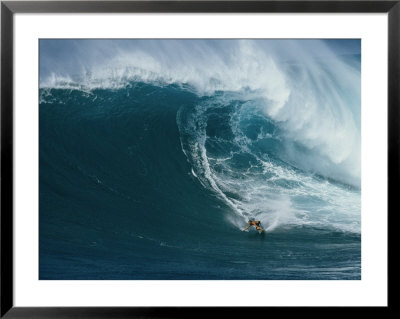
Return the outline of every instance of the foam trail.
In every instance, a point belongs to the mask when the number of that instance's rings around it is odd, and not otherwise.
[[[181,145],[199,180],[204,187],[212,189],[240,218],[228,218],[237,228],[243,228],[243,224],[251,217],[261,220],[267,232],[283,226],[301,226],[332,227],[336,229],[358,233],[360,229],[359,215],[360,209],[359,193],[317,178],[305,172],[302,172],[271,158],[279,153],[274,154],[270,146],[260,153],[260,143],[277,141],[280,145],[287,132],[262,134],[258,132],[253,139],[246,134],[247,127],[243,123],[252,127],[256,123],[266,124],[263,108],[250,107],[249,102],[234,102],[233,96],[227,97],[223,95],[211,99],[200,105],[185,117],[180,111],[177,120],[181,135]],[[214,128],[216,121],[224,130],[228,123],[232,134],[216,136],[207,132],[209,126]]]

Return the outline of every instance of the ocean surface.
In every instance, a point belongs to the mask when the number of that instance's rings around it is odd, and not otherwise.
[[[230,41],[221,59],[221,44],[205,42],[162,42],[164,58],[155,48],[160,43],[139,41],[140,52],[124,47],[131,55],[118,53],[118,59],[106,58],[109,63],[70,75],[56,75],[41,67],[39,118],[39,279],[170,280],[361,280],[360,77],[360,54],[339,54],[325,43],[318,43],[326,54],[315,55],[308,45],[296,43],[297,53],[283,56],[280,52],[290,52],[286,43],[275,43],[270,51],[258,42]],[[265,230],[261,235],[254,228],[242,233],[250,217],[260,220]],[[52,43],[41,40],[41,57]],[[180,49],[179,62],[171,52]]]

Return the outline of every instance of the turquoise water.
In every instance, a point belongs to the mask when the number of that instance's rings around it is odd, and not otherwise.
[[[39,279],[111,279],[124,280],[139,279],[156,280],[171,279],[212,280],[235,279],[308,280],[361,279],[361,232],[359,158],[359,98],[353,88],[336,73],[337,66],[317,60],[305,66],[298,61],[276,64],[272,80],[257,78],[249,85],[236,85],[242,81],[231,74],[227,85],[218,74],[206,81],[186,75],[177,81],[179,70],[169,73],[169,78],[154,75],[158,69],[148,73],[133,67],[126,73],[106,77],[90,74],[78,79],[52,80],[51,85],[42,82],[40,90],[39,121]],[[360,56],[339,57],[342,74],[359,79]],[[259,219],[266,231],[261,235],[253,229],[242,232],[249,218]],[[261,71],[250,66],[243,71],[250,78]]]

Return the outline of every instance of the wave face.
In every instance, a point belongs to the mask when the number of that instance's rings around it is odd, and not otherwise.
[[[360,57],[356,49],[359,41],[279,40],[179,40],[59,41],[41,40],[39,151],[40,155],[40,279],[361,279],[360,243],[361,231],[360,166]],[[264,234],[240,232],[250,218],[260,219],[265,229]],[[56,46],[67,56],[53,54]]]

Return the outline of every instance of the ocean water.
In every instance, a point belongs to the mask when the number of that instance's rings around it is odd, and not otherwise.
[[[198,280],[260,279],[265,280],[361,280],[360,77],[360,54],[338,52],[340,47],[346,47],[347,42],[333,44],[322,41],[216,41],[182,40],[113,42],[113,48],[119,47],[115,54],[106,41],[85,40],[63,43],[63,49],[73,47],[71,55],[85,66],[84,70],[57,69],[51,56],[55,40],[41,40],[41,71],[39,120],[39,279]],[[102,60],[92,64],[83,58],[106,44],[108,49]],[[249,218],[259,219],[266,231],[260,234],[253,229],[242,232]],[[83,55],[77,46],[89,52]]]

